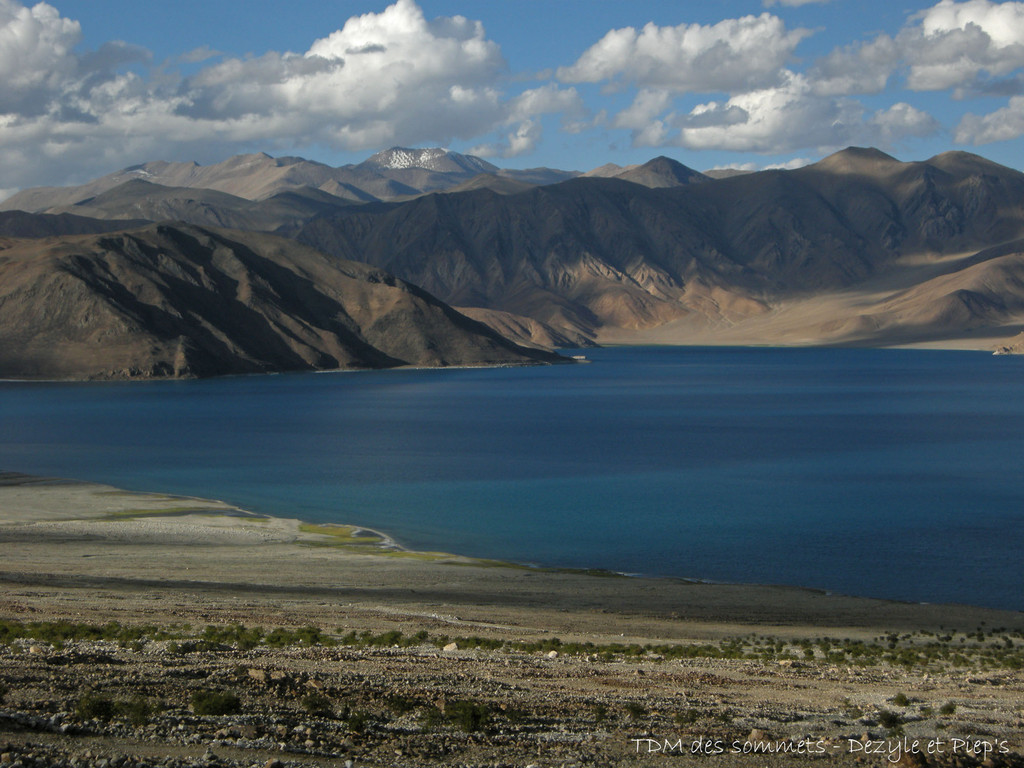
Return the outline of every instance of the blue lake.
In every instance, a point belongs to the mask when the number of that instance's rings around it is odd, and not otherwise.
[[[386,531],[406,546],[533,563],[725,581],[789,584],[912,601],[952,601],[1024,610],[1024,359],[958,351],[692,348],[611,348],[585,351],[592,364],[534,368],[422,370],[225,378],[201,381],[92,384],[0,382],[0,469],[108,482],[122,487],[223,499],[255,511],[316,521],[350,522]]]

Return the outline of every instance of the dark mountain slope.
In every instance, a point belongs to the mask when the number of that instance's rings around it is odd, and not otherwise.
[[[134,179],[66,208],[53,208],[53,212],[75,214],[99,219],[122,218],[128,215],[151,222],[166,221],[180,221],[199,226],[212,226],[257,231],[270,231],[297,226],[318,214],[346,206],[348,202],[322,191],[309,188],[284,191],[261,201],[252,201],[223,192],[210,189],[165,186],[138,179]]]
[[[374,267],[329,259],[308,248],[276,237],[161,223],[137,231],[56,239],[14,241],[0,252],[0,376],[36,378],[95,378],[195,376],[287,370],[530,363],[554,361],[556,356],[519,347],[419,290]]]
[[[33,214],[22,211],[0,211],[0,237],[19,238],[37,238],[83,234],[95,234],[126,229],[146,225],[146,220],[101,220],[68,214]]]
[[[660,188],[682,186],[689,184],[707,181],[709,177],[665,156],[659,156],[641,165],[629,168],[614,174],[613,177],[639,184],[652,188]]]
[[[455,304],[503,310],[583,331],[651,328],[678,321],[722,327],[762,314],[777,303],[848,290],[894,271],[909,257],[934,260],[1024,236],[1024,175],[965,153],[943,155],[922,163],[902,163],[876,150],[851,148],[798,171],[770,171],[651,190],[615,178],[581,178],[502,197],[485,190],[427,196],[403,204],[373,205],[328,214],[308,223],[297,238],[331,254],[379,265]]]

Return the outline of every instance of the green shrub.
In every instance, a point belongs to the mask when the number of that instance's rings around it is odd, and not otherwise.
[[[957,708],[956,704],[952,702],[947,702],[941,706],[939,710],[940,714],[945,715],[951,715],[955,713]]]
[[[194,713],[198,715],[220,715],[235,714],[241,710],[241,703],[237,695],[231,692],[203,691],[197,691],[192,694],[191,703]]]
[[[364,733],[372,718],[368,713],[361,711],[357,711],[350,713],[346,721],[349,730],[358,734]]]
[[[115,711],[114,703],[110,698],[97,694],[88,694],[80,698],[76,706],[75,712],[78,717],[83,720],[97,720],[108,721],[113,718]]]
[[[327,697],[318,693],[314,693],[305,696],[301,701],[302,708],[311,715],[321,717],[330,718],[334,717],[334,709],[331,700]]]
[[[153,712],[153,707],[145,697],[136,696],[126,701],[117,701],[114,705],[114,709],[117,716],[125,718],[132,724],[138,726],[145,725],[149,720]]]
[[[885,728],[891,730],[897,729],[904,723],[902,716],[897,713],[892,712],[888,710],[880,710],[877,717],[879,724]]]
[[[626,711],[632,719],[637,720],[645,716],[647,712],[646,708],[635,702],[630,702],[625,705]]]
[[[452,723],[468,733],[475,732],[483,729],[490,721],[490,708],[484,704],[479,704],[466,700],[461,700],[446,705],[444,716]]]
[[[906,695],[901,692],[901,693],[896,694],[892,700],[894,704],[898,706],[905,707],[909,705],[910,701]]]
[[[675,714],[674,719],[677,725],[683,726],[695,724],[700,718],[701,714],[700,710],[693,708],[689,708]]]

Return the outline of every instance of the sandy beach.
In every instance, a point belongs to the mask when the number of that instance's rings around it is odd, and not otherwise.
[[[715,765],[763,765],[802,758],[837,763],[926,765],[1019,764],[1024,745],[1024,675],[1019,666],[1024,614],[971,607],[905,604],[784,587],[710,584],[535,569],[444,554],[407,552],[372,531],[264,517],[215,501],[128,492],[104,486],[6,473],[0,477],[0,618],[21,628],[47,621],[169,628],[176,640],[147,637],[134,643],[72,638],[62,644],[25,635],[0,646],[0,744],[10,757],[38,754],[53,764],[89,752],[129,764],[318,765],[611,765],[696,760]],[[316,627],[326,642],[246,647],[228,642],[180,653],[204,626]],[[138,729],[86,717],[75,707],[96,688],[164,700],[169,708]],[[199,717],[183,703],[203,685],[238,692],[246,715],[238,722]],[[487,725],[461,728],[445,714],[445,703],[476,701]],[[311,690],[332,701],[330,717],[302,711]],[[744,753],[744,744],[790,744],[787,754]],[[693,749],[704,738],[728,747],[716,755]],[[401,714],[388,704],[397,691],[410,705]],[[270,669],[281,672],[280,686],[266,684]],[[419,640],[377,643],[385,635]],[[365,720],[352,727],[356,706]]]

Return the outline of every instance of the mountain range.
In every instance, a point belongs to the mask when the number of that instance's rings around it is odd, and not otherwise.
[[[937,345],[1014,351],[1024,328],[1024,174],[969,153],[951,151],[920,162],[902,162],[874,148],[848,148],[805,168],[744,173],[698,172],[664,156],[633,167],[606,165],[585,173],[551,170],[507,171],[478,158],[442,150],[393,148],[358,164],[336,168],[295,158],[246,155],[210,167],[187,163],[146,163],[77,187],[28,189],[0,204],[0,237],[57,237],[57,242],[166,220],[238,243],[272,232],[298,242],[327,263],[363,262],[417,286],[504,335],[535,346],[575,346],[596,341],[621,343]]]
[[[458,313],[431,296],[377,268],[327,257],[305,246],[273,236],[166,223],[106,234],[6,240],[0,253],[0,377],[101,379],[202,376],[290,370],[419,366],[521,364],[556,362],[558,355],[519,347],[485,326]]]

